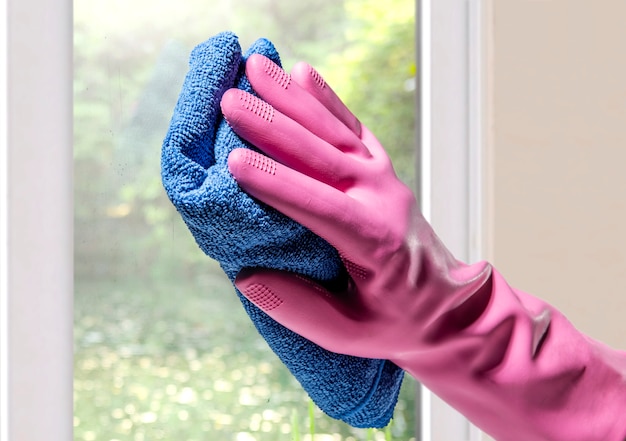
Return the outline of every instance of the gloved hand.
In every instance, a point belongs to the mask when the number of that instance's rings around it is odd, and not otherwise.
[[[390,359],[466,415],[473,422],[499,440],[534,441],[582,441],[599,440],[624,441],[626,437],[626,355],[610,350],[579,333],[551,306],[527,294],[512,289],[488,263],[464,264],[453,257],[420,214],[411,191],[398,180],[381,145],[366,127],[362,126],[312,68],[305,64],[296,65],[290,77],[264,56],[252,56],[247,62],[246,73],[261,100],[239,90],[228,90],[222,100],[222,111],[234,131],[267,154],[235,149],[229,156],[229,170],[245,191],[303,224],[337,248],[352,278],[346,287],[331,291],[301,276],[275,270],[249,269],[240,272],[235,283],[245,296],[283,325],[329,350],[352,355]]]
[[[288,273],[270,271],[239,274],[237,287],[246,286],[244,294],[255,303],[268,294],[263,286],[279,292],[282,304],[271,313],[275,319],[331,351],[373,358],[394,359],[416,351],[416,342],[425,338],[437,338],[442,323],[432,322],[432,309],[447,309],[450,303],[460,304],[485,284],[490,274],[490,266],[485,263],[469,266],[454,259],[421,215],[412,192],[397,178],[387,155],[374,136],[346,109],[338,105],[339,100],[327,85],[320,88],[305,66],[295,70],[291,79],[266,57],[252,56],[247,63],[247,74],[256,91],[273,106],[240,90],[228,90],[222,100],[222,108],[227,120],[238,134],[275,158],[278,162],[248,150],[236,150],[229,156],[229,169],[240,185],[253,196],[274,207],[324,238],[338,250],[353,281],[341,294],[319,295],[325,289],[312,282]],[[321,103],[327,103],[339,113],[338,119]],[[307,91],[326,93],[320,101]],[[295,298],[285,298],[282,293],[298,293]],[[269,296],[264,303],[267,309],[273,297]]]

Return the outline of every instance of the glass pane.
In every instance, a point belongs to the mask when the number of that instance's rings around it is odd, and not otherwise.
[[[411,184],[414,180],[414,8],[412,0],[395,0],[390,2],[319,0],[298,3],[290,0],[170,1],[75,0],[74,4],[75,283],[75,439],[88,441],[199,440],[211,439],[245,441],[310,439],[325,440],[410,439],[413,435],[415,382],[406,378],[392,425],[386,430],[358,430],[333,420],[311,405],[310,399],[254,329],[218,264],[202,253],[164,193],[160,179],[160,147],[187,69],[188,54],[194,45],[223,30],[235,30],[244,49],[260,36],[273,40],[287,69],[300,59],[311,62],[355,112],[379,137],[392,155],[400,175]]]

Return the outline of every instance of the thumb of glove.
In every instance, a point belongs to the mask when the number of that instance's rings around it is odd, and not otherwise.
[[[326,349],[338,353],[344,353],[359,339],[364,329],[357,319],[359,315],[359,304],[350,292],[332,293],[314,281],[293,273],[273,269],[247,268],[240,271],[235,281],[235,285],[244,296],[272,318],[287,328]]]

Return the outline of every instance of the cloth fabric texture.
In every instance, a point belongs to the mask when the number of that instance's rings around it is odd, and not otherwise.
[[[233,282],[240,269],[248,267],[261,267],[292,271],[325,283],[339,283],[347,276],[336,250],[325,241],[304,227],[244,193],[228,171],[227,158],[232,149],[243,147],[253,148],[234,133],[220,113],[220,100],[225,91],[234,87],[254,93],[244,73],[245,61],[250,54],[259,53],[280,64],[279,55],[270,41],[260,38],[243,56],[237,37],[228,31],[217,35],[196,47],[191,53],[190,66],[162,148],[162,181],[170,200],[179,212],[199,246],[206,254],[218,261],[229,279]],[[396,404],[404,372],[391,361],[348,356],[327,351],[277,323],[237,291],[242,304],[259,332],[317,405],[330,416],[356,427],[383,427],[390,421]]]

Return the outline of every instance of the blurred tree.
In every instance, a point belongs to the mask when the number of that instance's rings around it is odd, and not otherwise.
[[[412,187],[415,182],[415,79],[416,75],[415,40],[415,2],[411,0],[390,0],[383,2],[372,0],[346,0],[344,4],[349,20],[345,29],[346,49],[330,55],[326,64],[321,67],[324,76],[355,114],[379,139],[390,155],[399,176]]]
[[[240,3],[234,8],[236,28],[246,30],[242,36],[250,42],[257,38],[264,37],[270,39],[279,49],[284,66],[288,69],[297,61],[306,60],[312,63],[323,63],[328,54],[342,50],[345,45],[345,29],[348,18],[342,1],[322,0],[310,0],[306,2],[288,2],[284,0],[251,0],[244,3]]]

